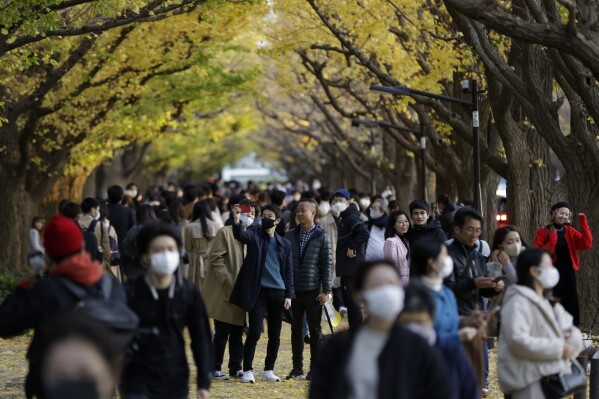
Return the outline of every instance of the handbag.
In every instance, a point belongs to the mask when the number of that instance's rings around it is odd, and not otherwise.
[[[559,399],[578,393],[585,391],[587,382],[586,373],[577,361],[573,360],[571,363],[571,373],[566,375],[555,374],[541,378],[541,386],[546,399]]]
[[[321,334],[320,339],[320,347],[322,348],[330,339],[333,335],[334,333],[333,327],[330,316],[328,311],[327,311],[325,306],[322,307],[322,308],[325,314],[327,321],[328,324],[330,328],[331,334]]]

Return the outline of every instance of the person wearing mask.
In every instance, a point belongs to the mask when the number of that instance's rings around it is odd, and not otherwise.
[[[486,266],[486,259],[480,251],[479,246],[481,241],[479,239],[482,229],[483,218],[476,210],[465,207],[457,210],[454,219],[454,240],[448,246],[448,252],[452,259],[454,266],[453,273],[443,281],[455,294],[457,300],[459,315],[468,316],[477,311],[485,311],[485,306],[482,298],[493,298],[503,291],[505,284],[503,280],[497,282],[490,278]],[[488,347],[485,339],[483,346],[484,362],[484,371],[483,394],[488,393]]]
[[[389,216],[385,232],[385,240],[383,250],[384,258],[397,266],[401,279],[404,286],[408,284],[410,276],[409,244],[406,238],[405,238],[410,226],[408,215],[402,211],[396,211]]]
[[[546,291],[554,288],[560,279],[560,272],[553,266],[551,256],[546,251],[535,249],[524,250],[519,256],[517,271],[518,283],[508,286],[503,302],[501,332],[499,338],[497,368],[497,375],[501,389],[513,399],[545,399],[541,384],[541,378],[555,374],[570,373],[573,362],[582,349],[582,336],[580,331],[573,323],[573,316],[567,312],[561,304],[551,302],[546,296]]]
[[[493,240],[491,258],[489,263],[487,264],[488,276],[494,278],[501,277],[505,277],[505,281],[510,284],[516,283],[517,279],[516,272],[517,258],[525,246],[518,230],[514,227],[509,225],[498,228],[495,232]]]
[[[202,290],[207,268],[207,256],[212,242],[219,228],[219,224],[215,223],[212,215],[210,205],[208,200],[197,201],[193,209],[192,222],[185,228],[185,249],[189,258],[189,266],[188,279],[195,284],[198,289]]]
[[[202,294],[206,303],[209,317],[214,320],[214,330],[213,345],[215,356],[214,374],[213,379],[226,380],[232,377],[239,378],[243,376],[242,366],[243,344],[242,340],[244,324],[246,320],[246,314],[243,309],[229,302],[230,296],[244,259],[244,245],[233,236],[233,227],[230,225],[220,229],[217,233],[208,252],[208,266]],[[253,201],[245,199],[239,202],[240,205],[250,205],[250,212],[240,213],[240,220],[243,227],[248,228],[255,220],[258,210],[256,205]],[[229,345],[229,375],[225,374],[222,369],[227,341]]]
[[[213,364],[213,356],[210,332],[206,309],[199,291],[193,284],[179,275],[174,274],[180,263],[181,238],[173,227],[165,224],[150,224],[141,229],[137,238],[138,251],[144,264],[148,265],[147,273],[128,283],[126,287],[129,307],[140,317],[140,332],[133,345],[134,349],[123,372],[119,390],[123,399],[138,399],[187,398],[189,387],[189,369],[185,349],[184,330],[187,326],[191,340],[191,349],[197,368],[197,398],[206,399],[210,397],[209,389]]]
[[[445,368],[440,357],[423,338],[397,324],[397,319],[404,305],[404,292],[398,271],[394,265],[386,261],[363,262],[357,270],[355,276],[355,291],[356,301],[364,304],[368,315],[363,325],[345,332],[334,334],[328,343],[323,348],[313,369],[314,372],[309,394],[310,399],[346,398],[351,399],[383,399],[402,398],[423,399],[448,398],[451,394],[450,382]]]
[[[77,222],[82,215],[83,212],[82,212],[80,204],[73,202],[69,201],[64,207],[62,212],[64,216],[76,222]]]
[[[442,228],[440,223],[437,219],[431,218],[429,222],[430,212],[430,208],[427,202],[423,200],[415,200],[409,204],[410,215],[413,223],[412,230],[411,228],[406,237],[412,246],[417,241],[424,238],[434,238],[446,241],[447,238]]]
[[[105,271],[112,274],[112,270],[110,266],[111,258],[111,249],[108,234],[102,223],[100,221],[100,205],[98,201],[93,198],[87,198],[82,201],[81,207],[83,214],[77,222],[83,231],[90,229],[90,226],[94,226],[91,229],[95,235],[99,247],[98,250],[101,250],[101,258],[100,260]],[[113,277],[118,278],[114,274]]]
[[[29,232],[29,248],[28,252],[29,256],[40,253],[43,254],[45,253],[43,246],[41,237],[43,232],[44,224],[45,223],[44,218],[40,217],[33,217]]]
[[[279,208],[273,205],[267,205],[262,210],[262,222],[260,227],[251,227],[246,229],[241,223],[240,206],[233,208],[234,216],[233,232],[235,238],[247,246],[247,252],[230,297],[230,302],[240,307],[249,313],[249,329],[244,346],[242,383],[255,383],[253,364],[256,346],[262,333],[264,316],[268,311],[268,341],[264,372],[262,380],[272,382],[280,382],[280,378],[273,374],[280,343],[280,335],[282,324],[283,310],[290,310],[291,302],[295,297],[293,275],[293,264],[290,244],[287,239],[275,233],[276,226],[281,222],[281,212]]]
[[[108,206],[105,204],[100,202],[100,218],[99,220],[108,236],[108,238],[111,250],[111,257],[116,256],[118,257],[118,261],[114,264],[111,259],[110,269],[111,269],[113,275],[117,277],[120,282],[123,282],[123,276],[121,272],[120,263],[123,257],[119,250],[118,241],[118,237],[114,228],[110,223],[108,216]]]
[[[580,267],[579,251],[589,250],[592,246],[592,234],[585,214],[579,213],[579,220],[580,232],[569,225],[572,216],[571,207],[567,202],[558,202],[551,207],[552,224],[538,229],[534,242],[536,248],[544,249],[551,254],[553,262],[560,274],[560,281],[553,290],[553,295],[560,299],[560,303],[573,317],[575,326],[580,326],[580,311],[576,280],[576,272]]]
[[[368,209],[371,205],[371,201],[369,195],[364,193],[360,193],[358,196],[358,202],[360,209],[361,212],[363,213],[367,212]]]
[[[144,265],[141,264],[140,260],[140,256],[137,251],[137,237],[141,229],[146,225],[158,222],[158,219],[155,213],[154,207],[148,204],[139,206],[135,215],[136,223],[127,233],[125,237],[125,241],[122,246],[124,253],[124,257],[127,270],[127,279],[132,280],[144,273]]]
[[[108,219],[115,230],[118,238],[119,253],[123,254],[126,252],[124,246],[126,236],[129,231],[136,223],[136,214],[134,209],[125,207],[121,203],[123,198],[124,192],[121,186],[115,185],[109,188],[107,192],[109,204],[108,205]],[[120,266],[122,274],[127,278],[134,277],[137,270],[132,258],[124,257]],[[127,273],[132,273],[131,276]]]
[[[64,279],[86,291],[87,295],[101,298],[103,294],[102,287],[105,275],[99,262],[92,259],[85,250],[82,230],[74,221],[62,215],[57,215],[48,222],[43,234],[44,247],[50,263],[45,271],[49,277],[41,279],[39,272],[33,271],[21,280],[13,292],[9,294],[0,306],[0,337],[8,339],[22,334],[33,328],[33,336],[28,352],[29,369],[25,382],[26,398],[43,397],[42,374],[42,353],[47,345],[40,335],[41,327],[56,320],[58,315],[75,310],[81,300],[73,295]],[[125,294],[121,286],[115,282],[110,293],[111,301],[125,303],[126,299]]]
[[[321,200],[318,213],[320,217],[318,223],[319,225],[329,237],[331,242],[332,256],[332,265],[331,269],[332,277],[332,286],[333,304],[335,308],[345,316],[347,313],[347,309],[344,305],[343,300],[343,294],[340,285],[340,279],[336,274],[336,250],[338,238],[338,229],[336,217],[333,214],[331,206],[331,201],[332,199],[329,193],[323,191],[321,194]]]
[[[384,254],[385,232],[386,226],[389,219],[387,212],[387,205],[385,200],[379,197],[374,200],[370,207],[369,218],[367,224],[369,232],[369,239],[367,243],[365,255],[365,260],[368,261],[382,258]]]
[[[476,383],[472,367],[464,352],[462,344],[458,341],[442,338],[434,327],[434,320],[438,311],[435,306],[437,301],[431,296],[431,290],[419,281],[412,281],[405,289],[405,304],[398,321],[406,328],[422,337],[441,355],[448,372],[451,394],[447,399],[480,399],[480,392]],[[421,242],[428,242],[428,239]],[[436,244],[441,244],[438,240]]]
[[[360,212],[357,207],[349,203],[350,196],[349,192],[344,189],[340,189],[335,192],[332,203],[333,215],[338,215],[338,238],[336,252],[336,275],[341,278],[340,282],[343,295],[343,302],[347,308],[348,320],[351,328],[357,328],[362,322],[362,313],[360,307],[355,303],[353,295],[354,277],[358,264],[364,260],[364,253],[365,245],[369,238],[369,233],[366,224],[360,219]]]
[[[44,396],[49,399],[79,399],[84,398],[113,399],[115,395],[115,387],[118,383],[122,367],[122,356],[111,338],[111,331],[96,320],[79,313],[72,312],[61,314],[42,328],[42,338],[46,345],[42,354],[42,376]]]
[[[292,301],[292,314],[295,321],[303,320],[306,315],[309,330],[310,342],[310,366],[315,362],[320,347],[322,306],[326,303],[331,292],[331,272],[332,254],[330,240],[327,234],[318,226],[314,222],[318,206],[313,200],[301,199],[296,207],[296,217],[299,223],[295,229],[289,231],[286,236],[290,243],[293,263],[294,285],[296,296]],[[292,342],[293,368],[286,379],[303,378],[303,358],[304,342],[303,325],[298,322],[292,324]],[[311,380],[311,366],[305,379]]]

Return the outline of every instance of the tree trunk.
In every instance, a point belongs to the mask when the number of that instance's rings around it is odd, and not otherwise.
[[[29,243],[29,229],[34,216],[43,216],[48,217],[51,215],[41,215],[37,213],[41,198],[34,198],[25,189],[25,184],[24,179],[19,179],[4,175],[1,179],[2,186],[10,189],[5,190],[4,194],[0,196],[0,207],[3,211],[3,227],[0,231],[0,242],[4,243],[0,247],[0,268],[4,270],[15,270],[24,269],[27,264],[27,258]]]

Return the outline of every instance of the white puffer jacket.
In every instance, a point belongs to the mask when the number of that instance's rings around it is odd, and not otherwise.
[[[548,300],[540,298],[533,289],[520,285],[513,285],[508,287],[505,293],[501,315],[501,326],[498,350],[497,370],[499,383],[503,392],[507,394],[522,389],[546,376],[558,373],[570,374],[570,362],[562,359],[563,348],[566,342],[576,347],[576,355],[582,350],[582,337],[579,329],[573,326],[571,315],[558,303],[552,308]],[[565,339],[563,331],[571,331],[569,338]]]

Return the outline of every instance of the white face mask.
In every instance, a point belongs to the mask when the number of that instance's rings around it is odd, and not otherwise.
[[[370,205],[370,200],[366,199],[361,199],[360,198],[359,203],[362,209],[363,210],[367,209]]]
[[[385,285],[365,291],[362,294],[366,303],[366,307],[369,314],[386,321],[391,320],[397,317],[403,308],[404,304],[404,290],[399,286],[388,284],[390,285]]]
[[[345,211],[348,207],[347,203],[337,202],[331,207],[333,211],[339,214]]]
[[[403,324],[405,328],[417,334],[426,340],[429,344],[431,346],[435,344],[437,339],[437,335],[435,330],[433,326],[427,326],[417,323],[412,322],[410,323]]]
[[[251,226],[253,224],[254,220],[254,219],[247,215],[242,215],[244,214],[240,215],[240,221],[242,225],[242,226],[247,227]]]
[[[513,243],[508,245],[504,247],[504,251],[506,252],[509,257],[517,257],[520,253],[522,250],[522,243],[520,242],[515,242]]]
[[[560,279],[559,271],[554,267],[550,268],[552,269],[547,269],[541,268],[540,273],[537,279],[541,284],[544,289],[550,289],[555,287],[558,283]]]
[[[163,276],[172,275],[175,271],[179,265],[180,260],[180,256],[178,252],[165,251],[165,252],[154,253],[150,257],[150,266],[153,272],[159,275]]]
[[[99,220],[101,216],[100,212],[99,210],[95,211],[97,212],[95,216],[94,217],[95,220]]]
[[[442,280],[448,277],[453,273],[454,265],[452,257],[448,255],[444,258],[443,263],[443,269],[441,273]]]
[[[370,213],[370,217],[373,219],[377,219],[381,217],[383,215],[381,211],[375,210],[371,210]]]
[[[324,216],[328,214],[331,210],[331,205],[327,202],[322,202],[319,206],[319,212],[320,216]]]

